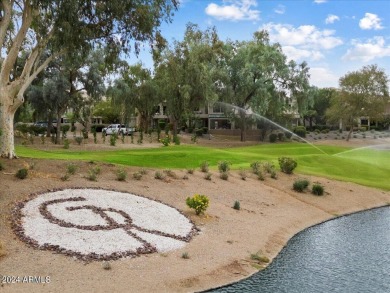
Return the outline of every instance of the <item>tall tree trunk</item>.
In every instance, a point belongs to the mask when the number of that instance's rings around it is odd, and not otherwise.
[[[57,114],[57,118],[56,131],[55,144],[59,144],[60,140],[61,130],[61,116],[62,116],[61,112],[58,112]]]
[[[16,98],[10,98],[10,94],[8,94],[7,89],[1,89],[2,91],[0,94],[0,127],[2,130],[2,134],[0,137],[0,156],[11,159],[16,157],[14,142],[14,117],[15,113],[19,106],[23,104],[23,99]]]
[[[351,135],[353,131],[353,122],[350,127],[350,131],[349,131],[347,136],[346,141],[349,141],[351,137]]]
[[[241,124],[240,126],[241,134],[240,138],[241,142],[245,142],[246,140],[246,133],[247,123],[245,111],[243,114],[241,111],[240,116],[240,121],[241,119],[240,124]]]

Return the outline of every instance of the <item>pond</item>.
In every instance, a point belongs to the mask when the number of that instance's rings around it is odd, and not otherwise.
[[[390,292],[390,207],[384,207],[353,214],[323,223],[309,228],[299,233],[291,239],[286,246],[267,268],[242,281],[206,292],[297,292],[365,292],[386,293]]]

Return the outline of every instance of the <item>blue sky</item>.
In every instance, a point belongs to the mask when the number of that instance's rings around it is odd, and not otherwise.
[[[271,42],[280,42],[287,57],[298,62],[306,61],[310,68],[311,84],[320,87],[337,87],[339,78],[349,72],[361,69],[364,65],[375,64],[384,69],[386,73],[390,78],[390,0],[301,0],[297,1],[257,0],[226,0],[222,1],[198,0],[181,0],[181,5],[173,17],[173,22],[169,24],[163,24],[161,30],[164,37],[170,42],[175,39],[182,40],[187,22],[197,23],[202,30],[210,26],[216,26],[220,39],[245,40],[250,40],[255,31],[265,29],[269,30]],[[153,66],[149,53],[145,50],[138,59],[132,58],[133,63],[141,61],[148,67]]]

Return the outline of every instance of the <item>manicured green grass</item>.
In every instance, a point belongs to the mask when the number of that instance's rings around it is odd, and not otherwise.
[[[37,150],[23,146],[17,146],[17,154],[22,157],[49,159],[100,161],[124,165],[158,168],[170,168],[175,169],[198,168],[202,161],[208,161],[212,169],[216,169],[219,161],[224,160],[231,161],[233,170],[243,167],[249,168],[250,162],[265,160],[274,162],[277,166],[277,158],[283,156],[289,156],[297,159],[298,165],[296,172],[300,173],[317,175],[340,180],[353,182],[368,186],[376,187],[390,191],[389,177],[390,173],[389,151],[366,149],[347,152],[350,148],[335,146],[320,146],[321,151],[307,144],[299,143],[280,143],[245,147],[227,148],[222,149],[206,147],[184,145],[158,148],[88,152],[88,151],[57,150],[45,151]]]

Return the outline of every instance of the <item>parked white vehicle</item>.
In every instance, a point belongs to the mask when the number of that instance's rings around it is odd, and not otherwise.
[[[134,131],[136,129],[132,128],[128,128],[124,125],[120,124],[112,124],[107,127],[102,129],[103,134],[108,135],[116,134],[121,135],[131,135]]]

